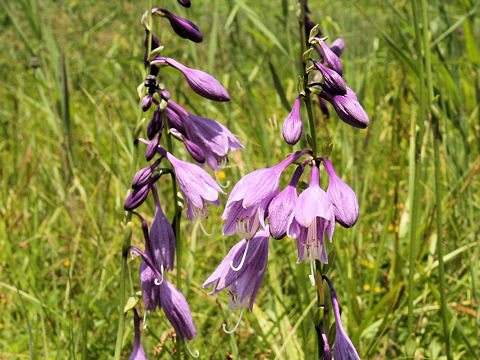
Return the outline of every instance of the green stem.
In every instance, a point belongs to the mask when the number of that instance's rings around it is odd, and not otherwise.
[[[446,347],[447,360],[453,359],[451,351],[450,340],[448,331],[447,304],[445,290],[445,276],[442,225],[442,196],[440,151],[441,135],[439,125],[439,120],[437,116],[432,117],[431,110],[432,99],[434,95],[433,90],[431,60],[429,23],[426,0],[422,0],[422,23],[424,39],[425,59],[425,65],[427,85],[427,112],[432,121],[434,144],[435,191],[436,215],[437,250],[439,265],[439,282],[441,305],[441,314],[444,340]]]
[[[409,179],[409,197],[410,211],[409,234],[409,258],[408,281],[408,315],[407,322],[410,335],[414,334],[414,327],[413,304],[415,296],[415,290],[414,275],[415,271],[416,245],[418,226],[420,191],[419,191],[421,168],[421,147],[424,131],[424,126],[426,111],[426,106],[424,76],[424,66],[422,54],[422,41],[419,24],[417,1],[411,0],[411,4],[415,31],[415,40],[417,55],[417,63],[420,87],[420,106],[419,115],[416,120],[412,123],[411,130],[411,143],[409,165],[410,174]]]

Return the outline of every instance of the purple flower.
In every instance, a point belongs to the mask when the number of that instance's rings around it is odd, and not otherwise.
[[[259,231],[251,240],[244,239],[233,246],[229,252],[216,269],[204,283],[203,288],[207,287],[214,284],[213,291],[208,295],[213,295],[228,287],[229,289],[229,307],[233,311],[239,308],[248,308],[252,310],[254,302],[265,272],[268,260],[269,230],[267,226],[266,230]],[[235,271],[231,266],[239,266],[243,260],[243,265],[239,270]],[[249,246],[248,251],[245,256],[246,247]]]
[[[147,135],[148,139],[152,140],[156,134],[159,134],[160,137],[163,129],[164,123],[162,120],[162,112],[159,107],[157,107],[147,127]]]
[[[156,14],[165,16],[169,21],[172,28],[178,36],[188,39],[194,42],[198,43],[202,42],[203,38],[202,34],[200,30],[197,25],[190,21],[186,19],[177,16],[165,9],[159,8],[152,9],[152,14]]]
[[[140,318],[136,309],[134,309],[134,346],[131,354],[129,358],[129,360],[148,360],[141,344],[140,327]]]
[[[339,57],[340,57],[344,50],[345,44],[345,42],[343,38],[336,38],[338,39],[334,40],[330,46],[330,49]]]
[[[160,300],[158,290],[158,286],[155,282],[156,277],[154,273],[144,260],[142,260],[139,270],[139,276],[142,289],[142,294],[145,310],[148,312],[153,312],[158,307],[160,307]]]
[[[150,183],[148,183],[140,187],[135,189],[130,193],[125,201],[124,206],[125,211],[129,211],[133,210],[138,207],[144,202],[148,195],[150,188]]]
[[[184,340],[186,339],[191,340],[197,336],[197,331],[194,325],[190,309],[186,300],[182,293],[174,286],[165,279],[159,287],[160,303],[162,308],[167,318],[175,330],[176,333],[180,340]]]
[[[324,159],[323,164],[329,176],[329,184],[327,190],[327,194],[332,202],[336,221],[346,228],[352,227],[357,222],[359,214],[359,207],[357,198],[355,192],[343,181],[338,177],[332,164],[328,159]]]
[[[182,161],[176,158],[161,147],[159,147],[159,153],[167,158],[174,168],[175,174],[188,206],[187,209],[187,216],[191,222],[195,217],[206,216],[207,212],[206,202],[217,206],[220,204],[219,193],[224,193],[217,183],[212,178],[207,172],[197,165]]]
[[[151,107],[153,99],[153,95],[149,94],[148,94],[143,98],[142,103],[142,109],[144,112],[146,111]]]
[[[261,225],[265,229],[265,212],[270,202],[278,192],[279,188],[280,177],[284,169],[308,151],[297,151],[275,166],[270,168],[259,169],[252,172],[243,177],[234,187],[231,192],[224,211],[222,215],[222,219],[226,220],[223,229],[223,235],[230,235],[236,232],[243,238],[251,239]]]
[[[337,95],[333,96],[325,92],[321,93],[323,97],[332,104],[336,112],[342,121],[354,127],[361,128],[366,128],[369,124],[369,118],[365,111],[361,105],[358,101],[357,97],[353,90],[347,86],[347,91],[345,95]]]
[[[331,242],[335,226],[335,219],[333,211],[333,206],[326,192],[321,189],[319,185],[319,171],[317,166],[312,167],[310,184],[308,188],[302,192],[298,198],[296,206],[289,219],[287,234],[288,236],[297,240],[298,256],[298,264],[306,258],[312,262],[317,259],[324,263],[328,263],[328,259],[324,241],[325,233],[329,236]]]
[[[324,41],[317,38],[315,38],[320,46],[320,48],[316,48],[326,64],[333,70],[337,72],[339,75],[343,75],[343,66],[338,56],[326,45]]]
[[[185,7],[189,8],[191,5],[191,1],[189,0],[177,0],[179,4],[180,4]]]
[[[300,96],[295,99],[293,107],[290,113],[284,121],[282,127],[282,133],[285,140],[288,144],[292,145],[296,144],[299,140],[302,134],[302,120],[300,116]]]
[[[340,75],[335,71],[326,67],[320,62],[312,58],[310,59],[314,65],[319,71],[322,75],[324,83],[322,84],[325,91],[333,95],[342,95],[346,94],[347,89],[344,81],[341,75]]]
[[[335,320],[336,331],[335,342],[333,350],[334,355],[334,359],[349,360],[361,360],[353,344],[343,328],[341,321],[340,308],[336,292],[330,280],[326,276],[322,276],[327,282],[330,288],[330,293]]]
[[[226,162],[228,152],[243,148],[243,146],[233,134],[227,128],[217,121],[207,118],[191,114],[179,105],[170,100],[167,108],[167,112],[169,108],[176,115],[171,115],[172,123],[181,121],[183,131],[188,137],[192,141],[202,149],[207,163],[213,171],[217,171],[220,165]]]
[[[227,92],[220,82],[210,75],[200,70],[189,68],[171,58],[157,57],[152,62],[152,64],[166,64],[182,72],[190,86],[196,93],[208,99],[221,102],[231,100]]]
[[[152,191],[155,203],[155,214],[150,229],[150,238],[149,236],[151,251],[153,256],[157,263],[163,266],[165,270],[173,270],[174,266],[176,243],[176,238],[172,226],[166,217],[162,210],[157,191],[156,185],[153,184]]]
[[[296,187],[304,169],[303,165],[297,166],[297,168],[289,184],[277,195],[273,198],[268,207],[268,214],[270,233],[275,239],[281,239],[286,235],[287,229],[287,225],[289,218],[295,207],[298,197]]]

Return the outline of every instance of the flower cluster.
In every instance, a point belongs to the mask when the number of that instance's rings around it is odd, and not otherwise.
[[[189,220],[206,217],[208,210],[207,205],[220,205],[219,193],[223,193],[222,189],[202,165],[206,165],[215,172],[227,162],[229,151],[244,148],[237,138],[224,126],[215,120],[191,114],[181,106],[172,100],[170,93],[160,81],[162,67],[169,66],[181,72],[194,92],[205,98],[216,101],[229,101],[230,97],[225,88],[212,76],[200,70],[190,68],[169,57],[158,56],[163,49],[157,37],[152,33],[146,19],[150,17],[148,13],[143,17],[146,33],[144,62],[149,74],[142,85],[146,92],[141,101],[141,107],[144,112],[152,110],[152,116],[147,127],[147,139],[138,139],[147,145],[145,155],[150,164],[137,172],[132,181],[132,190],[125,201],[124,206],[125,210],[130,211],[141,220],[144,239],[144,250],[131,246],[131,253],[142,257],[139,271],[144,305],[146,313],[162,309],[180,340],[190,340],[196,337],[197,333],[188,303],[180,291],[166,279],[166,272],[174,269],[174,264],[177,239],[176,229],[179,225],[170,222],[163,211],[157,186],[161,175],[172,174],[172,181],[177,181],[187,206],[186,212]],[[179,17],[168,10],[161,8],[152,8],[151,15],[165,18],[170,24],[175,33],[181,37],[196,42],[202,42],[203,36],[198,27],[190,21]],[[146,359],[140,340],[138,312],[134,309],[135,335],[134,348],[130,359]],[[136,209],[145,202],[149,194],[154,198],[155,212],[150,226]],[[195,163],[180,160],[171,153],[171,138],[181,141]],[[174,222],[180,221],[181,209],[175,209]],[[169,137],[166,148],[161,144],[162,137]],[[183,6],[190,7],[190,1],[179,1]],[[162,162],[168,163],[161,168]]]
[[[221,263],[204,283],[203,287],[213,286],[212,295],[228,288],[229,306],[232,311],[242,307],[239,322],[232,331],[236,329],[246,307],[251,310],[266,270],[268,259],[269,238],[281,239],[286,236],[297,241],[297,264],[308,258],[311,269],[310,281],[315,285],[314,266],[320,271],[317,261],[325,264],[329,261],[326,240],[332,241],[337,223],[346,228],[354,226],[359,216],[359,206],[355,191],[337,175],[327,152],[317,157],[315,121],[310,106],[310,94],[319,94],[322,113],[329,111],[325,101],[330,102],[342,121],[357,128],[366,128],[369,123],[369,118],[358,101],[356,94],[346,85],[343,76],[343,65],[339,57],[344,49],[344,39],[337,39],[328,47],[323,38],[318,37],[318,26],[306,15],[300,19],[309,39],[304,45],[308,47],[307,51],[303,51],[304,77],[303,91],[295,98],[291,112],[283,122],[282,132],[285,142],[290,145],[296,145],[302,137],[303,125],[301,114],[302,101],[307,107],[311,134],[306,139],[312,148],[296,151],[273,167],[255,170],[241,178],[231,191],[222,217],[225,221],[223,229],[223,235],[237,234],[243,239],[233,246]],[[337,331],[334,353],[336,359],[359,359],[356,351],[341,325],[338,300],[329,279],[325,277],[330,286]],[[280,190],[281,177],[287,168],[293,164],[297,165],[287,186]],[[310,172],[309,183],[299,194],[299,181],[308,168]],[[323,166],[330,182],[325,191],[320,185],[320,170]],[[325,348],[324,357],[331,359],[327,336],[323,334]],[[305,1],[298,1],[304,6],[303,13],[310,12]],[[316,50],[321,59],[316,59],[310,56]]]

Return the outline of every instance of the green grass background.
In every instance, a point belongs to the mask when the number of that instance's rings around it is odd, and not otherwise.
[[[136,88],[143,79],[143,30],[139,20],[149,1],[37,0],[0,0],[0,359],[110,359],[115,346],[119,307],[121,245],[125,226],[123,204],[132,175],[133,135],[139,116]],[[432,127],[427,123],[421,150],[418,223],[415,252],[414,337],[408,337],[407,319],[410,194],[409,170],[414,162],[410,149],[419,109],[419,76],[411,2],[401,0],[328,2],[311,0],[312,19],[319,23],[324,36],[345,38],[344,79],[357,93],[372,121],[368,130],[349,128],[334,113],[328,121],[318,114],[317,140],[321,143],[333,142],[332,160],[339,175],[356,190],[362,214],[354,229],[337,228],[330,248],[334,262],[329,272],[341,302],[344,326],[364,359],[446,359],[441,323],[437,246],[444,247],[448,332],[455,360],[480,358],[479,224],[480,116],[478,0],[428,1],[434,94],[432,111],[440,123],[441,204],[435,202],[434,165]],[[246,147],[233,155],[225,171],[231,184],[253,169],[273,165],[294,149],[283,142],[280,125],[289,111],[276,91],[268,62],[273,65],[290,105],[297,94],[299,67],[298,30],[295,1],[217,0],[192,0],[192,8],[185,10],[172,0],[153,3],[185,16],[200,26],[205,38],[199,46],[176,37],[167,24],[155,18],[154,33],[159,34],[167,56],[215,75],[227,88],[233,101],[226,104],[211,103],[191,92],[180,74],[166,69],[164,80],[174,99],[192,112],[217,119],[229,127]],[[220,208],[211,208],[205,227],[214,234],[206,238],[197,224],[181,223],[184,236],[182,291],[188,299],[199,335],[190,346],[199,350],[203,359],[315,359],[316,350],[313,311],[315,289],[308,284],[308,264],[295,265],[296,247],[292,240],[271,241],[269,264],[253,313],[247,313],[239,330],[232,337],[222,332],[222,323],[233,324],[236,318],[228,310],[226,293],[210,298],[200,286],[238,238],[221,236]],[[162,313],[149,314],[143,342],[150,359],[169,358],[174,348],[170,326]],[[169,217],[173,216],[168,179],[160,180],[164,209]],[[140,289],[138,282],[138,258],[128,263],[132,273],[126,296]],[[127,359],[133,342],[132,313],[128,313],[123,355]],[[443,210],[442,243],[438,245],[434,214],[438,205]],[[133,243],[142,247],[141,227],[134,223]],[[150,202],[140,208],[150,221],[154,211]],[[177,143],[175,154],[187,160],[186,152]],[[146,164],[142,156],[138,156],[138,169]]]

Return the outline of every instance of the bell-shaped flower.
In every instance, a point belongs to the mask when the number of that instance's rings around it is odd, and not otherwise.
[[[326,67],[320,62],[312,58],[310,60],[312,61],[316,69],[320,72],[322,76],[324,81],[322,85],[324,90],[330,94],[335,95],[342,95],[346,94],[347,89],[344,81],[341,75],[340,75],[335,71]]]
[[[187,215],[190,221],[193,221],[195,217],[206,216],[207,212],[207,203],[218,206],[220,204],[219,193],[224,193],[223,191],[211,176],[207,172],[197,165],[182,161],[176,158],[160,146],[157,151],[162,155],[172,164],[175,174],[188,206],[187,209]]]
[[[329,48],[323,40],[316,38],[315,39],[321,47],[317,48],[316,48],[326,64],[333,70],[337,72],[338,74],[342,76],[343,74],[343,66],[341,61],[337,55]]]
[[[172,226],[163,212],[159,199],[156,185],[153,185],[152,190],[155,203],[155,215],[150,227],[150,232],[149,236],[151,252],[157,263],[158,264],[163,266],[165,270],[173,270],[174,266],[176,243],[176,238]]]
[[[213,284],[213,290],[208,295],[213,295],[229,287],[229,307],[233,311],[239,308],[248,308],[252,310],[254,302],[263,278],[268,261],[269,227],[264,230],[260,231],[250,240],[244,239],[234,245],[216,269],[202,285],[205,288]],[[234,265],[238,270],[233,269]],[[247,246],[249,247],[246,253]]]
[[[319,171],[317,166],[312,167],[310,184],[308,188],[302,192],[298,198],[295,208],[290,217],[288,224],[287,236],[297,240],[298,256],[298,264],[306,258],[311,262],[317,259],[324,263],[328,263],[328,259],[324,241],[325,235],[328,235],[331,242],[334,233],[335,223],[335,218],[333,210],[333,206],[326,192],[319,187]]]
[[[332,164],[328,159],[324,159],[323,164],[329,176],[329,184],[327,189],[327,193],[332,203],[336,221],[346,228],[352,227],[357,222],[359,214],[359,207],[357,198],[355,192],[343,181],[338,177]]]
[[[294,104],[290,113],[284,121],[282,127],[282,134],[285,140],[288,144],[292,145],[296,144],[299,140],[302,134],[302,129],[303,125],[302,120],[300,116],[300,96],[295,99]]]
[[[345,42],[343,38],[336,38],[338,39],[334,40],[330,46],[330,49],[339,57],[340,57],[344,50],[345,44]]]
[[[134,344],[132,352],[129,358],[129,360],[148,360],[148,359],[141,344],[140,325],[140,317],[136,309],[134,309]]]
[[[170,109],[175,115],[169,115],[172,119],[172,123],[180,121],[184,130],[190,141],[192,141],[202,149],[206,162],[213,171],[217,171],[220,165],[226,162],[228,152],[244,148],[243,146],[233,134],[224,126],[220,123],[214,120],[192,114],[170,99],[168,104],[167,111]]]
[[[159,8],[152,9],[152,14],[157,14],[166,17],[175,33],[182,38],[188,39],[194,42],[199,43],[203,41],[203,36],[200,30],[197,25],[190,21],[186,19],[177,16],[171,12],[165,9]]]
[[[345,95],[337,95],[333,96],[324,91],[322,94],[323,97],[332,104],[336,112],[342,121],[354,127],[361,128],[366,128],[369,124],[369,118],[365,111],[361,105],[358,101],[357,97],[353,90],[347,86],[347,91]]]
[[[197,331],[195,327],[189,306],[183,294],[173,285],[166,280],[165,280],[160,284],[159,289],[160,303],[165,315],[174,329],[177,335],[180,340],[191,340],[197,336]]]
[[[208,99],[221,102],[230,100],[229,94],[219,81],[212,76],[200,70],[189,68],[173,59],[164,57],[157,57],[150,63],[155,64],[166,64],[182,72],[193,91],[202,96]]]
[[[295,161],[302,155],[310,151],[307,150],[295,152],[274,167],[261,169],[256,170],[246,175],[236,183],[231,192],[224,211],[222,215],[222,219],[226,220],[223,229],[223,235],[230,235],[236,232],[243,238],[247,239],[251,239],[261,225],[265,229],[265,214],[270,202],[277,193],[279,189],[280,177],[285,168]]]
[[[277,195],[273,198],[268,207],[268,215],[270,234],[276,239],[280,239],[286,236],[288,220],[296,205],[297,199],[298,197],[296,188],[299,180],[304,170],[304,166],[300,164],[297,168],[289,184]]]
[[[335,341],[333,349],[334,359],[349,360],[360,360],[360,358],[357,351],[344,329],[341,322],[340,306],[339,305],[338,298],[332,283],[326,276],[322,276],[327,282],[330,288],[330,293],[335,320],[336,333],[335,337]]]

